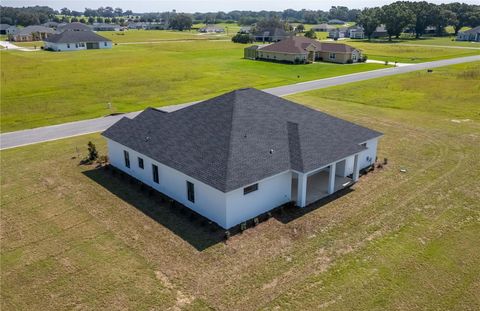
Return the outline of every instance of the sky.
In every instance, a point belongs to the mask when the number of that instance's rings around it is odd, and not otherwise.
[[[137,13],[169,11],[175,9],[180,12],[186,12],[190,13],[197,12],[220,11],[245,10],[260,11],[258,10],[281,11],[288,9],[301,9],[328,10],[332,5],[341,6],[346,6],[350,8],[359,8],[379,6],[390,3],[395,1],[383,0],[364,1],[358,0],[337,0],[333,1],[311,0],[263,0],[265,1],[252,0],[176,0],[101,0],[1,0],[1,5],[18,7],[27,6],[43,5],[58,9],[66,7],[72,10],[83,11],[86,7],[91,8],[96,8],[103,6],[119,7],[125,10],[129,9]],[[472,4],[478,4],[480,0],[459,0],[457,1]],[[447,0],[441,1],[430,0],[429,2],[440,4],[441,3],[456,2]]]

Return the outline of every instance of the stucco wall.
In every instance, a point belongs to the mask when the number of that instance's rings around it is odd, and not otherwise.
[[[362,169],[367,167],[374,163],[377,153],[378,138],[376,138],[366,142],[367,146],[368,149],[359,153],[359,169]],[[351,156],[346,159],[345,168],[345,175],[343,176],[347,176],[353,173],[354,163],[354,156]]]
[[[180,172],[151,159],[131,149],[109,139],[107,139],[109,152],[109,158],[111,165],[131,175],[161,192],[173,198],[184,205],[215,222],[221,226],[227,228],[225,211],[226,201],[226,194]],[[187,199],[187,181],[194,183],[195,202],[193,203]],[[158,165],[159,173],[159,184],[153,182],[152,164]],[[130,168],[126,168],[124,160],[124,150],[129,151],[130,164]],[[138,156],[144,159],[144,169],[139,168],[138,163]]]
[[[71,51],[84,50],[88,49],[86,43],[83,43],[83,47],[80,43],[69,43],[71,44],[63,43],[53,43],[44,41],[44,48],[47,49],[51,48],[52,49],[56,51]],[[101,41],[103,42],[99,42],[99,49],[105,49],[112,48],[112,42],[110,41]]]
[[[299,62],[304,62],[306,59],[306,54],[295,54],[279,53],[275,52],[258,50],[257,54],[259,58],[267,60],[285,61],[294,63],[295,59],[299,59]]]
[[[238,189],[227,193],[227,209],[226,213],[227,219],[227,227],[231,227],[235,225],[255,217],[272,209],[290,201],[291,199],[291,183],[292,175],[291,171],[287,171],[274,176],[270,177],[258,182],[258,190],[249,193],[244,195],[243,188]]]

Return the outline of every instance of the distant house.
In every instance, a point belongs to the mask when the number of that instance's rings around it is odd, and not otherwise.
[[[337,19],[332,19],[328,21],[328,24],[335,25],[343,25],[347,22]]]
[[[372,35],[372,38],[381,38],[389,36],[388,35],[388,31],[387,33],[386,27],[385,25],[381,25],[377,27],[375,31]]]
[[[329,38],[336,39],[344,38],[348,37],[348,28],[346,27],[339,27],[329,31],[328,36]]]
[[[204,33],[221,33],[225,32],[225,29],[217,26],[215,25],[206,25],[206,26],[199,29],[198,30],[199,32]]]
[[[317,25],[314,25],[310,28],[317,32],[328,32],[336,28],[335,26],[332,26],[325,23]]]
[[[43,40],[56,33],[53,29],[42,26],[28,26],[23,28],[17,28],[8,35],[8,40],[18,42],[39,41]]]
[[[479,26],[472,29],[465,31],[463,31],[459,32],[456,38],[457,41],[465,41],[480,42],[480,26]]]
[[[93,31],[120,31],[121,27],[120,26],[115,24],[99,23],[93,23],[92,26]]]
[[[227,229],[291,202],[300,208],[352,185],[359,180],[359,171],[374,164],[377,153],[377,146],[381,133],[255,89],[241,89],[168,113],[150,107],[132,119],[124,117],[101,134],[107,139],[110,165],[118,169]]]
[[[287,33],[284,29],[278,28],[268,28],[270,29],[265,29],[258,31],[253,35],[254,41],[265,42],[276,42],[284,39],[290,36],[292,34]]]
[[[348,28],[346,36],[352,39],[364,39],[365,37],[364,31],[363,27],[358,26],[354,26]]]
[[[345,44],[341,44],[322,42],[301,36],[293,36],[278,42],[267,45],[248,47],[244,50],[244,57],[248,59],[257,59],[300,64],[307,63],[311,63],[317,61],[322,61],[340,63],[358,62],[362,60],[362,56],[361,51]]]
[[[238,32],[238,33],[243,34],[250,34],[252,30],[252,27],[250,26],[245,26],[241,27],[239,31]]]
[[[15,32],[16,31],[16,27],[8,24],[0,24],[0,34],[5,35],[7,35]]]
[[[64,32],[50,36],[44,40],[44,49],[54,51],[72,51],[90,49],[108,49],[112,48],[112,42],[108,39],[97,34],[91,31],[64,31]]]
[[[58,24],[56,29],[58,33],[60,33],[64,31],[91,31],[92,29],[90,26],[79,22],[73,22],[71,23],[64,23]]]
[[[133,23],[129,23],[127,27],[128,29],[141,30],[164,30],[168,28],[168,24],[165,22],[135,22]]]

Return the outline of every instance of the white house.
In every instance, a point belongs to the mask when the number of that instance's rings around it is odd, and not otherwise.
[[[297,206],[303,207],[350,185],[358,180],[359,170],[373,164],[380,133],[255,89],[240,89],[170,113],[151,108],[147,109],[133,119],[123,118],[101,134],[107,139],[111,165],[127,173],[227,229],[291,201],[295,201]]]
[[[78,31],[66,30],[61,33],[49,36],[48,38],[44,39],[44,50],[61,51],[71,51],[91,49],[108,49],[112,48],[112,42],[108,39],[97,34],[91,31]]]
[[[456,40],[459,41],[467,41],[480,42],[480,26],[479,26],[472,29],[464,31],[458,33]]]

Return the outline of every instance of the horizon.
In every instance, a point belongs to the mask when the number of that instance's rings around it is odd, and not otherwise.
[[[291,1],[281,0],[269,0],[265,1],[243,0],[234,2],[217,0],[196,0],[178,1],[168,0],[164,1],[146,0],[139,0],[134,2],[125,0],[109,0],[101,2],[90,0],[82,0],[73,2],[66,0],[46,0],[42,1],[28,0],[2,0],[2,6],[18,7],[39,6],[47,6],[57,10],[66,7],[71,10],[79,11],[83,12],[87,8],[98,9],[96,8],[109,6],[114,8],[119,7],[125,10],[131,10],[135,13],[161,12],[175,10],[186,13],[205,12],[215,12],[222,11],[226,12],[238,10],[243,11],[283,11],[289,9],[300,10],[304,9],[309,10],[318,10],[327,11],[333,6],[345,6],[351,9],[362,9],[366,7],[373,7],[385,5],[396,1],[385,1],[379,0],[369,1],[365,5],[366,1],[354,0],[345,0],[337,1],[326,4],[325,2],[319,3],[315,0],[297,0],[293,6]],[[427,2],[438,4],[445,3],[460,2],[477,5],[478,1],[472,0],[464,1],[429,1]]]

